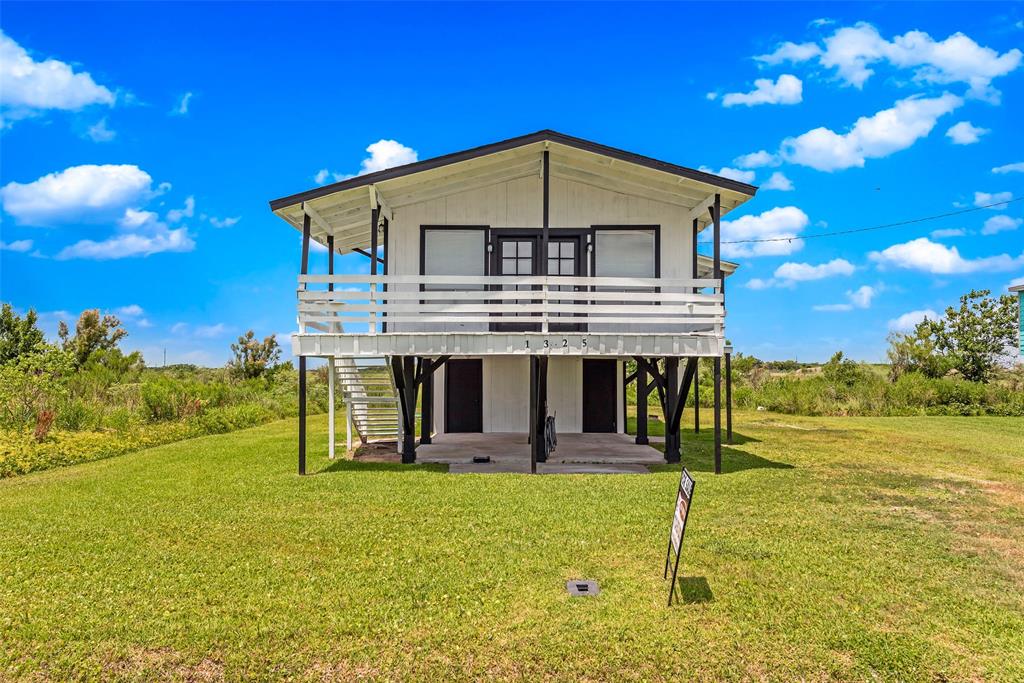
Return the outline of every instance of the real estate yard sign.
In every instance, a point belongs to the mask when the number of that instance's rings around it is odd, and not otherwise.
[[[669,542],[665,564],[664,577],[667,577],[672,554],[676,553],[672,571],[672,577],[668,605],[672,605],[681,553],[682,544],[695,483],[694,479],[684,467],[682,471],[674,508]]]

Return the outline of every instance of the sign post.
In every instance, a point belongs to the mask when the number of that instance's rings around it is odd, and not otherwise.
[[[682,470],[674,509],[669,541],[665,562],[664,577],[667,579],[670,561],[674,551],[675,555],[672,571],[672,580],[668,602],[669,607],[672,604],[681,554],[682,543],[695,484],[694,480],[684,466]]]

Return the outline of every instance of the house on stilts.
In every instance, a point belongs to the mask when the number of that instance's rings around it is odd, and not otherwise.
[[[306,359],[319,356],[330,364],[330,452],[334,455],[334,394],[343,396],[349,440],[397,439],[403,462],[413,463],[451,442],[486,451],[489,442],[514,451],[528,464],[549,458],[552,426],[557,434],[556,454],[578,442],[591,452],[647,442],[648,395],[656,391],[666,429],[665,462],[680,461],[679,428],[686,396],[694,385],[699,357],[713,365],[715,468],[721,468],[722,363],[725,357],[725,279],[737,266],[720,259],[721,218],[754,196],[755,186],[551,131],[544,131],[356,177],[271,201],[271,210],[303,235],[298,280],[298,331],[291,339],[299,367],[300,419],[305,417]],[[367,258],[364,274],[334,274],[334,256],[355,252]],[[627,386],[636,383],[636,437],[626,437]],[[311,241],[326,246],[326,274],[309,274]],[[299,471],[305,472],[306,420],[299,419]],[[698,241],[706,245],[709,255],[697,254]]]

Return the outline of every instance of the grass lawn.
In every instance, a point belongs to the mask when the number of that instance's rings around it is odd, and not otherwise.
[[[661,576],[678,468],[643,476],[447,475],[437,468],[326,460],[325,417],[311,419],[311,477],[295,475],[295,421],[181,442],[111,459],[0,481],[0,679],[353,679],[667,679],[1024,680],[1024,418],[812,418],[740,412],[736,418],[737,445],[725,449],[726,474],[711,475],[709,432],[684,437],[684,461],[698,480],[681,565],[683,602],[666,609],[668,583]],[[568,578],[597,578],[601,596],[569,599],[563,585]]]

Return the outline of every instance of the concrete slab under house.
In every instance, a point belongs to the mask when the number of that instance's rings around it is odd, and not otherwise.
[[[713,359],[715,471],[721,469],[723,360],[728,374],[730,354],[725,335],[725,283],[738,264],[721,260],[721,218],[754,196],[755,186],[547,130],[353,178],[269,202],[272,211],[303,235],[297,289],[299,330],[291,340],[300,366],[299,472],[306,472],[305,376],[308,357],[325,358],[329,364],[329,456],[335,456],[334,411],[338,392],[344,399],[348,448],[354,441],[396,440],[403,462],[448,462],[453,472],[467,468],[474,454],[493,454],[489,471],[570,471],[588,464],[616,471],[642,471],[646,464],[680,461],[679,427],[686,398],[695,387],[698,358]],[[666,431],[664,455],[647,445],[648,396],[656,393]],[[334,256],[354,251],[367,258],[366,274],[335,274]],[[326,275],[309,275],[310,242],[327,247]],[[627,386],[636,383],[637,434],[626,437]],[[698,254],[697,241],[709,243],[711,254]],[[731,436],[731,413],[726,399],[726,433]]]

